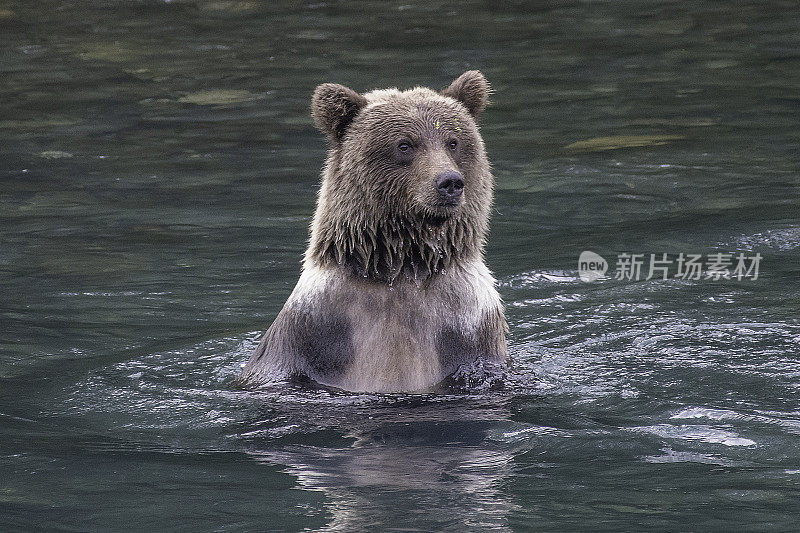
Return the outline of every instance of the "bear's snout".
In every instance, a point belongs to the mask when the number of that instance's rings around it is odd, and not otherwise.
[[[462,194],[464,186],[463,176],[458,172],[453,170],[448,170],[439,173],[436,177],[435,184],[436,189],[443,204],[450,206],[455,205]]]

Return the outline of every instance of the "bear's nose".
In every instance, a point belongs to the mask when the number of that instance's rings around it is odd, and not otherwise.
[[[449,170],[439,173],[436,177],[435,186],[441,198],[448,202],[448,203],[453,202],[462,194],[464,186],[462,175],[458,172],[453,170]]]

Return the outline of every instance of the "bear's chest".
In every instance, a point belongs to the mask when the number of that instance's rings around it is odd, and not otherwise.
[[[486,278],[467,271],[455,271],[426,284],[400,283],[390,286],[339,276],[328,276],[324,285],[318,285],[316,295],[305,295],[306,310],[310,312],[310,324],[325,324],[309,334],[320,337],[313,343],[316,347],[307,359],[311,376],[317,381],[349,390],[376,392],[423,389],[436,384],[462,364],[473,361],[479,354],[482,318],[500,303],[490,277]],[[326,365],[315,365],[314,360],[326,363],[332,359],[341,362],[334,372]],[[325,352],[325,358],[319,358],[317,354]]]

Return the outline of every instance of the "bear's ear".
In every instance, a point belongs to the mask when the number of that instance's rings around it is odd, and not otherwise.
[[[358,113],[368,103],[364,97],[351,89],[339,84],[325,83],[317,87],[313,94],[311,110],[316,127],[336,141],[341,141],[347,128]]]
[[[451,83],[447,88],[442,90],[441,94],[455,99],[461,102],[475,118],[487,106],[490,89],[489,84],[481,72],[476,70],[472,70],[464,73]]]

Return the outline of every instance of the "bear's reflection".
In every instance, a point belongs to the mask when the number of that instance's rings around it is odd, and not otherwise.
[[[459,531],[487,529],[508,530],[507,515],[512,506],[501,487],[512,468],[512,453],[489,435],[501,432],[509,424],[506,410],[497,406],[466,406],[460,401],[449,405],[437,404],[375,409],[337,409],[333,406],[313,407],[314,414],[302,424],[308,431],[310,424],[325,432],[335,429],[351,443],[339,442],[328,448],[318,436],[308,438],[317,445],[304,445],[297,435],[292,437],[293,444],[260,450],[256,441],[252,454],[258,461],[286,466],[286,472],[296,476],[303,489],[323,492],[327,498],[326,508],[332,517],[325,529],[330,531],[378,530],[444,530]]]

